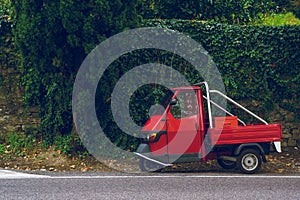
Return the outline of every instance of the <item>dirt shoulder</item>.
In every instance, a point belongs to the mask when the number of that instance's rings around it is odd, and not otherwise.
[[[81,158],[75,157],[69,157],[60,153],[59,151],[55,151],[51,148],[47,150],[48,151],[40,149],[22,156],[8,154],[8,151],[0,156],[0,168],[9,169],[13,169],[29,171],[37,170],[44,171],[56,171],[60,172],[71,171],[80,171],[84,172],[89,171],[114,171],[91,156],[86,156]],[[294,174],[300,174],[300,149],[295,147],[286,149],[281,153],[274,153],[268,156],[267,155],[268,163],[262,164],[262,169],[260,173]],[[211,161],[204,163],[190,163],[174,165],[163,170],[163,172],[225,172],[217,163],[216,161]]]

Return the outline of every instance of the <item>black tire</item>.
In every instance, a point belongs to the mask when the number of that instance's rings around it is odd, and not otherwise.
[[[220,166],[224,169],[228,170],[233,169],[235,169],[237,165],[235,161],[231,161],[220,159],[217,160],[217,161]]]
[[[146,172],[158,172],[162,170],[163,166],[162,166],[158,164],[145,159],[140,159],[140,163],[139,168],[140,166],[141,171]]]
[[[244,149],[239,155],[237,161],[237,165],[239,169],[242,173],[249,174],[253,174],[260,170],[262,162],[262,159],[259,151],[254,149]]]

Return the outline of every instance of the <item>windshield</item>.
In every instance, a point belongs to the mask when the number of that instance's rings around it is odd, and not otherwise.
[[[154,105],[153,104],[149,110],[149,115],[151,116],[158,115],[162,115],[165,111],[171,100],[174,94],[172,91],[169,90],[165,92],[165,95],[163,95],[158,99],[156,101]]]
[[[177,93],[176,94],[176,102],[178,102],[174,105],[172,107],[170,111],[174,118],[178,119],[193,116],[198,114],[198,107],[197,98],[195,92],[196,91],[191,90],[189,91],[181,91]]]

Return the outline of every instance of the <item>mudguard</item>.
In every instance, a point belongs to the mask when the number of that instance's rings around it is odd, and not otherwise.
[[[250,147],[257,147],[260,151],[262,158],[263,162],[265,162],[266,164],[267,161],[264,150],[263,149],[258,143],[248,143],[246,144],[242,144],[235,149],[234,154],[235,155],[239,155],[243,149],[243,148],[247,147],[245,148]]]

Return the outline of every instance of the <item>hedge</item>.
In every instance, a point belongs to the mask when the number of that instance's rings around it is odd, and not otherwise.
[[[210,22],[188,20],[150,20],[145,23],[145,26],[163,27],[183,32],[202,44],[205,49],[209,52],[221,73],[228,93],[229,95],[238,100],[248,100],[253,99],[262,102],[267,112],[273,108],[273,103],[277,103],[283,108],[297,114],[297,119],[300,119],[300,105],[299,107],[300,96],[300,26],[282,26],[278,27],[262,26],[242,26],[222,24]]]
[[[299,120],[300,107],[298,103],[300,99],[300,26],[285,26],[277,27],[255,26],[242,26],[222,24],[212,22],[177,20],[149,20],[144,22],[143,26],[162,27],[171,29],[183,32],[202,44],[212,57],[222,75],[228,95],[240,101],[257,100],[261,105],[259,106],[260,110],[256,110],[265,117],[271,118],[269,111],[273,110],[275,104],[286,110],[296,114],[295,123]],[[106,91],[108,94],[99,94],[96,98],[107,102],[107,105],[99,103],[97,110],[102,113],[106,113],[106,115],[99,119],[101,126],[109,133],[112,140],[120,146],[126,149],[134,149],[137,145],[137,140],[130,137],[124,134],[120,137],[121,132],[113,122],[108,99],[115,84],[121,76],[133,67],[151,61],[159,62],[169,65],[171,58],[167,58],[169,54],[163,53],[143,51],[144,52],[137,52],[145,56],[139,61],[132,62],[132,59],[126,59],[131,55],[126,55],[115,62],[111,69],[107,71],[109,80],[101,80],[111,83],[104,84],[100,83],[102,91]],[[135,117],[136,122],[144,122],[149,106],[145,106],[140,110],[138,99],[147,99],[146,103],[155,102],[155,100],[145,92],[141,91],[139,95],[134,96],[131,114]],[[7,35],[11,33],[11,29],[7,27],[7,33],[1,32],[1,47],[11,43],[6,43]],[[171,62],[175,64],[175,68],[182,68],[186,63],[178,58]],[[198,81],[190,72],[185,74],[191,83]],[[117,67],[118,74],[115,70],[113,66]]]
[[[4,65],[7,67],[13,67],[14,62],[11,57],[14,53],[12,41],[12,32],[11,34],[12,23],[8,20],[8,16],[0,16],[0,65]]]

